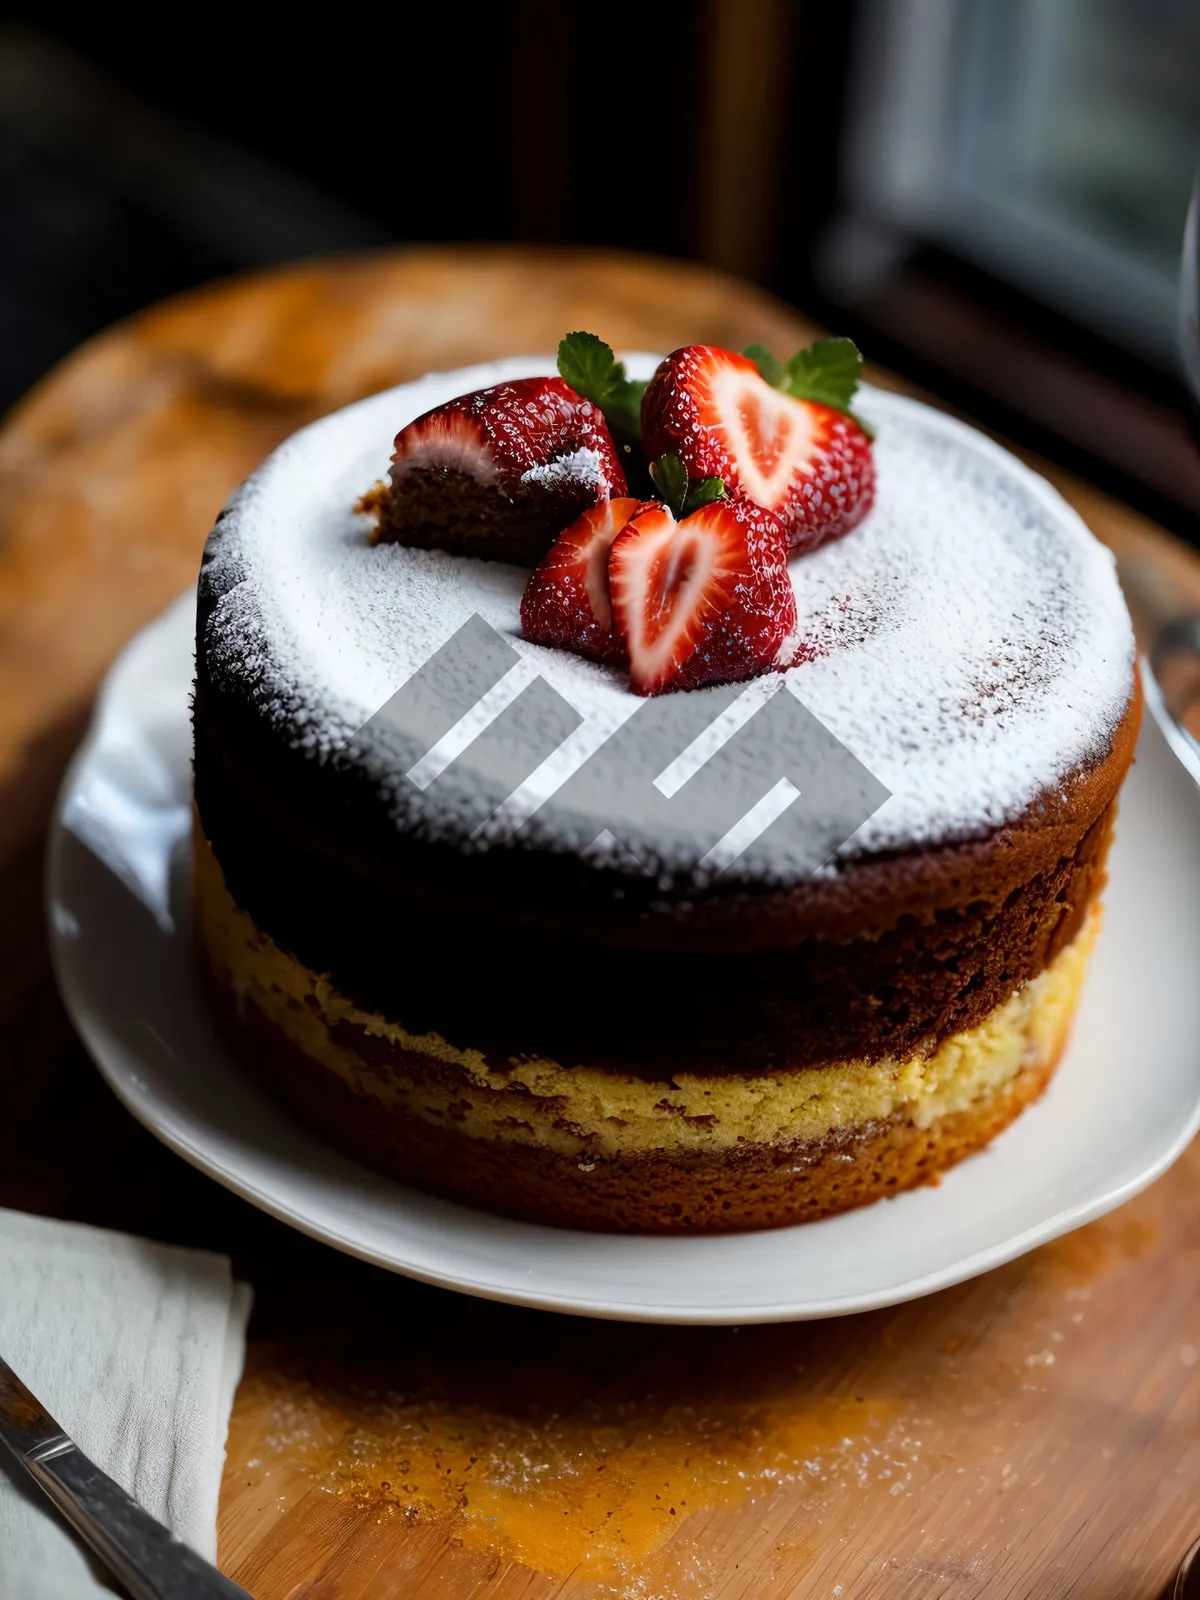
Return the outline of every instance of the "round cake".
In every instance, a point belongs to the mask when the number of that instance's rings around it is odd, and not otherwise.
[[[768,672],[647,698],[612,660],[592,660],[521,636],[528,565],[380,538],[363,493],[387,474],[397,431],[459,395],[554,372],[552,360],[512,360],[425,378],[346,408],[289,439],[236,493],[209,538],[200,582],[195,703],[196,925],[213,993],[240,1056],[294,1112],[365,1163],[428,1190],[524,1219],[592,1229],[679,1232],[772,1226],[823,1217],[925,1181],[987,1143],[1045,1088],[1063,1047],[1099,922],[1107,849],[1140,713],[1132,633],[1109,554],[1047,483],[981,434],[915,401],[867,389],[855,404],[875,430],[873,504],[854,528],[791,557],[794,614]],[[655,358],[631,358],[633,377],[649,378]],[[521,481],[554,480],[554,468],[535,464]]]

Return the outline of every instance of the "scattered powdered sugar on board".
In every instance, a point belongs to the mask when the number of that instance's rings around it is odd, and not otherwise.
[[[892,793],[843,849],[843,854],[888,850],[941,839],[978,836],[1005,821],[1103,749],[1125,708],[1132,684],[1133,637],[1111,556],[1049,484],[979,433],[915,401],[867,388],[860,408],[877,427],[877,504],[861,526],[841,540],[790,564],[800,620],[788,650],[787,686]],[[527,571],[504,564],[366,541],[367,524],[352,509],[359,495],[386,471],[395,433],[415,416],[462,393],[495,383],[554,371],[552,359],[513,359],[422,379],[348,407],[292,436],[238,492],[210,537],[202,583],[216,600],[204,643],[214,683],[247,684],[280,735],[324,760],[335,753],[472,615],[481,614],[582,715],[584,723],[511,799],[509,810],[527,813],[641,704],[620,672],[519,638],[519,605]],[[379,749],[363,752],[399,822],[454,836],[456,818],[419,816],[421,796]],[[629,357],[631,376],[649,377],[655,357]],[[779,687],[774,674],[746,686],[756,698]]]

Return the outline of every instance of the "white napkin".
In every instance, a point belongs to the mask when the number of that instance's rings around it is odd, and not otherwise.
[[[217,1501],[231,1407],[243,1364],[251,1291],[233,1282],[227,1258],[0,1209],[0,1352],[79,1446],[159,1520],[210,1560],[215,1557]],[[0,1465],[0,1595],[10,1600],[73,1600],[111,1593],[99,1574],[41,1497],[8,1474],[6,1461]]]

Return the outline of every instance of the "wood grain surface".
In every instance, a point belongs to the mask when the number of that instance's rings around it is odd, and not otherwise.
[[[505,353],[551,349],[563,330],[588,326],[622,347],[660,349],[697,340],[789,351],[812,331],[776,301],[700,268],[629,257],[482,249],[397,252],[292,268],[208,288],[156,307],[83,347],[14,410],[0,442],[0,1203],[225,1250],[258,1291],[248,1367],[234,1410],[220,1521],[221,1564],[260,1600],[541,1600],[619,1595],[651,1600],[762,1597],[1151,1600],[1200,1526],[1200,1158],[1196,1147],[1146,1195],[1108,1218],[974,1282],[893,1311],[816,1324],[740,1330],[666,1330],[587,1322],[478,1303],[395,1279],[302,1238],[193,1173],[130,1121],[89,1066],[52,989],[41,922],[39,859],[54,788],[105,667],[129,635],[193,580],[204,536],[227,493],[273,445],[309,418],[408,376]],[[1200,605],[1200,561],[1127,510],[1058,472],[1051,474],[1101,537],[1155,572],[1166,591]]]

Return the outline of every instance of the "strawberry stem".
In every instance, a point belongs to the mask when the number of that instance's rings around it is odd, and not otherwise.
[[[725,485],[722,479],[716,475],[700,479],[692,480],[689,484],[684,504],[683,516],[687,517],[704,506],[727,497]]]
[[[677,520],[682,517],[688,489],[688,475],[680,459],[672,455],[664,455],[649,465],[649,473],[659,497],[668,507]]]
[[[659,497],[669,508],[676,520],[682,520],[705,505],[727,497],[723,480],[717,475],[691,481],[681,460],[677,456],[665,455],[650,464],[649,473]]]

